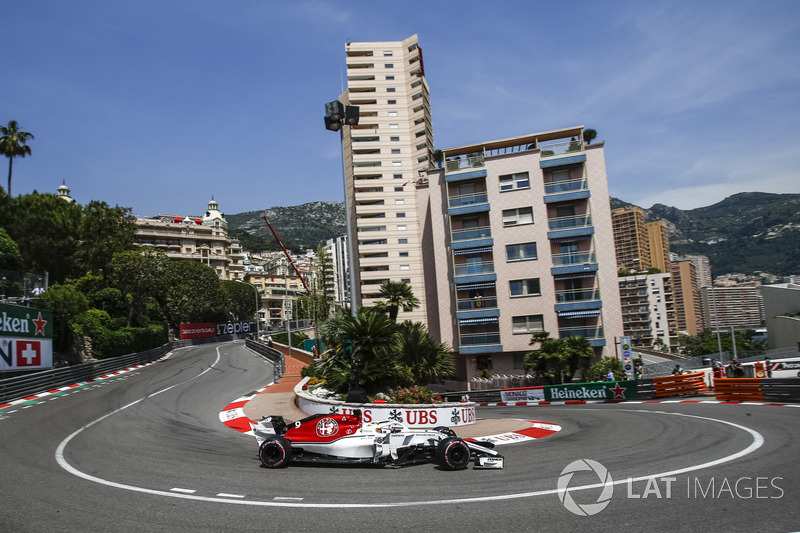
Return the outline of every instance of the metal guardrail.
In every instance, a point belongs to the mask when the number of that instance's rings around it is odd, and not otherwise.
[[[285,371],[285,358],[283,353],[276,349],[270,347],[266,344],[250,339],[246,339],[246,347],[261,355],[273,363],[274,367],[273,373],[274,375],[274,382],[277,383],[280,381],[280,377]]]
[[[187,341],[176,341],[147,351],[76,365],[47,370],[0,380],[0,402],[4,402],[25,397],[38,392],[49,390],[93,379],[121,369],[151,362],[160,358],[175,348],[187,345]]]

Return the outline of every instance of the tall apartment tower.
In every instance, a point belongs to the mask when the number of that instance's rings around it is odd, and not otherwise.
[[[620,295],[625,335],[630,337],[633,347],[654,348],[665,347],[671,351],[677,346],[677,324],[675,314],[671,272],[657,274],[643,274],[619,277]]]
[[[423,228],[429,330],[456,353],[457,377],[470,380],[486,369],[495,374],[524,374],[524,354],[530,351],[532,334],[547,331],[552,338],[585,337],[598,355],[614,356],[615,343],[623,331],[603,144],[584,145],[581,126],[505,139],[488,141],[443,150],[444,166],[427,172],[428,183],[417,183],[418,211],[425,216]]]
[[[697,281],[697,274],[694,262],[687,260],[673,262],[671,268],[675,314],[678,332],[683,332],[694,337],[703,331],[703,312],[700,291]]]
[[[400,312],[399,320],[426,321],[425,287],[422,265],[420,220],[414,200],[419,171],[430,166],[433,152],[433,136],[429,94],[418,39],[415,35],[402,41],[346,43],[347,89],[340,97],[341,103],[360,107],[360,121],[358,125],[343,128],[342,133],[346,190],[355,256],[350,262],[355,274],[355,286],[350,289],[356,305],[370,306],[380,299],[378,292],[382,283],[388,280],[409,283],[414,294],[423,304],[413,312]]]
[[[663,273],[669,273],[671,268],[669,241],[666,221],[658,220],[644,224],[648,235],[648,240],[650,252],[650,259],[651,267],[659,269]]]
[[[648,232],[644,217],[644,211],[640,208],[632,205],[632,207],[615,209],[612,214],[617,263],[619,269],[638,271],[645,271],[651,268],[651,253],[649,243]]]

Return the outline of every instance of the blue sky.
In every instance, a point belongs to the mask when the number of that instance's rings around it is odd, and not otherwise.
[[[324,103],[338,97],[343,84],[346,41],[394,41],[418,34],[430,87],[436,147],[443,148],[577,125],[594,128],[604,142],[610,194],[643,207],[661,203],[685,209],[707,206],[741,191],[800,193],[800,152],[796,130],[800,121],[800,1],[715,1],[444,1],[366,2],[235,0],[31,0],[0,3],[0,26],[5,44],[0,89],[0,123],[16,120],[34,136],[31,157],[15,159],[11,193],[54,192],[63,180],[81,205],[93,200],[132,208],[137,215],[203,213],[212,196],[228,214],[317,201],[343,201],[339,136],[323,128]],[[7,159],[1,160],[0,184],[6,185]]]

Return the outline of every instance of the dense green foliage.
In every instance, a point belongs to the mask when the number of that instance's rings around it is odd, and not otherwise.
[[[346,310],[338,310],[327,323],[320,325],[319,334],[326,346],[332,347],[329,358],[314,363],[304,370],[304,375],[325,379],[325,388],[341,393],[346,392],[350,386],[359,385],[371,394],[401,388],[440,382],[453,374],[454,362],[450,348],[431,339],[424,325],[407,321],[399,325],[384,313],[373,309],[359,308],[354,317]]]
[[[753,339],[753,330],[741,331],[736,331],[733,339],[729,331],[720,332],[719,339],[716,333],[710,330],[706,330],[697,336],[679,335],[678,342],[682,348],[684,356],[698,356],[719,353],[721,344],[721,351],[726,352],[733,353],[734,343],[735,342],[737,352],[756,352],[766,350],[766,344]]]
[[[594,355],[594,350],[586,338],[573,336],[563,339],[550,337],[548,332],[538,332],[533,334],[530,344],[538,347],[525,355],[525,362],[527,367],[543,378],[549,384],[558,384],[571,381],[580,368],[584,368],[588,365]]]
[[[591,365],[584,373],[584,381],[586,382],[607,381],[607,376],[609,371],[613,371],[616,379],[619,380],[623,379],[624,373],[624,369],[622,363],[618,358],[606,356],[601,358],[601,360]]]

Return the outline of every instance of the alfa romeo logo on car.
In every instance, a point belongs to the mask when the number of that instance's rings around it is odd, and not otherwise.
[[[560,500],[567,510],[579,516],[591,516],[599,513],[608,505],[613,494],[613,480],[605,467],[598,462],[588,459],[581,459],[572,462],[564,468],[558,480],[557,487],[557,492]],[[600,483],[591,486],[602,486],[602,491],[595,503],[577,504],[572,496],[569,485],[575,473],[581,471],[593,471],[599,479]]]
[[[320,419],[317,423],[316,428],[316,432],[318,436],[323,437],[327,437],[335,435],[338,431],[339,427],[337,422],[332,418],[327,417]]]

